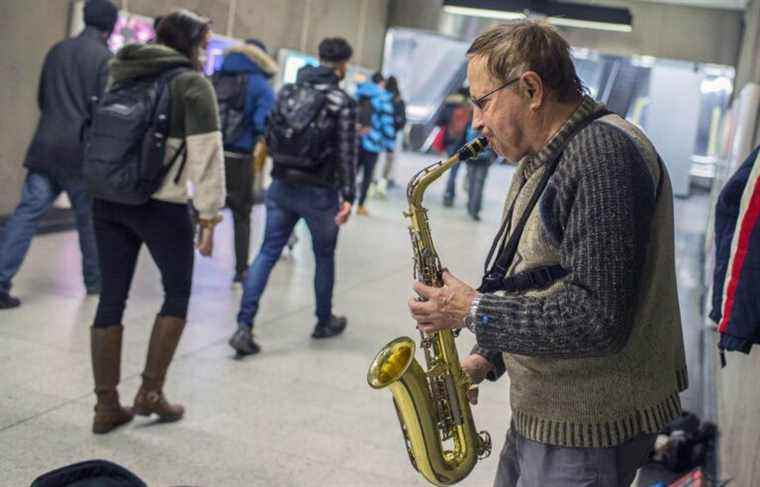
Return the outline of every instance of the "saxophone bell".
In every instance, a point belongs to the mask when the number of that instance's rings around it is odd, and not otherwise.
[[[377,355],[375,359],[372,363],[368,372],[368,382],[371,387],[375,389],[381,389],[394,383],[402,377],[414,360],[414,356],[416,348],[414,341],[408,337],[400,337],[387,344]]]

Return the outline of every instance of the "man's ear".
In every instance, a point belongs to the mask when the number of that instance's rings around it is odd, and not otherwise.
[[[538,74],[532,71],[527,71],[522,76],[521,81],[524,91],[528,96],[531,109],[535,110],[541,107],[544,101],[546,94],[542,80]]]

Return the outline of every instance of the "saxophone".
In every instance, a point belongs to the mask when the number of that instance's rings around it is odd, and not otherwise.
[[[452,485],[464,479],[473,469],[478,459],[486,458],[491,452],[490,435],[486,432],[477,432],[466,393],[472,386],[469,377],[461,368],[455,342],[455,334],[450,329],[422,335],[421,342],[428,371],[423,370],[415,358],[415,342],[409,337],[396,338],[379,351],[367,374],[369,385],[376,389],[390,387],[409,457],[413,467],[431,483],[438,486]],[[453,157],[427,167],[414,176],[407,187],[408,211],[404,214],[410,221],[409,227],[414,256],[414,277],[425,285],[443,287],[442,267],[431,237],[427,211],[422,205],[423,195],[428,186],[454,165],[478,154],[488,144],[484,136],[462,147]]]

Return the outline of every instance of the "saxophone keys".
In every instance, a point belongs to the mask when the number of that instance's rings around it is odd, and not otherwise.
[[[490,434],[484,430],[479,432],[478,436],[479,440],[477,448],[478,450],[478,457],[480,461],[490,456],[492,449],[492,442]]]

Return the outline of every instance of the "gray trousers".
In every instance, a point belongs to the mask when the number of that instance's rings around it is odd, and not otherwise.
[[[605,448],[575,448],[554,446],[536,442],[523,437],[511,426],[507,433],[505,444],[501,452],[494,487],[628,487],[634,480],[638,469],[649,461],[649,452],[654,448],[655,434],[643,434],[615,447]]]

